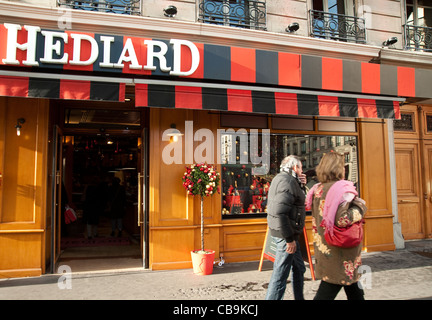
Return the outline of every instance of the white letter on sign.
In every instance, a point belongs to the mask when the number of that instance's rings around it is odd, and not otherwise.
[[[3,64],[8,64],[17,65],[20,63],[16,58],[16,53],[17,49],[23,50],[27,50],[26,60],[23,61],[23,64],[27,66],[38,66],[39,64],[35,61],[36,55],[36,42],[37,34],[40,30],[40,27],[28,26],[24,26],[28,33],[27,38],[27,43],[17,44],[18,30],[21,30],[21,26],[14,24],[4,23],[5,28],[8,30],[7,39],[7,46],[6,59],[2,59]]]
[[[40,31],[45,36],[45,40],[44,57],[39,60],[44,63],[61,64],[66,64],[68,59],[68,54],[63,52],[63,57],[56,59],[53,58],[53,50],[59,57],[61,54],[61,43],[58,39],[54,41],[54,38],[60,38],[64,40],[64,44],[68,42],[68,35],[67,33],[48,31]]]
[[[128,37],[124,46],[123,50],[117,63],[118,64],[114,64],[114,67],[119,68],[123,68],[124,66],[123,62],[131,62],[130,66],[128,67],[131,69],[142,69],[142,67],[138,62],[134,47],[133,46],[132,40]]]
[[[170,72],[170,75],[181,76],[187,76],[193,74],[199,66],[200,58],[198,49],[195,44],[189,41],[185,40],[171,39],[170,43],[173,45],[174,55],[173,71]],[[181,46],[184,45],[190,49],[191,53],[192,60],[191,67],[189,71],[181,71]]]
[[[156,66],[153,65],[153,59],[154,57],[158,59],[159,59],[159,63],[161,71],[166,72],[168,72],[172,69],[169,67],[167,67],[167,64],[165,56],[168,50],[168,47],[164,42],[160,41],[149,40],[145,40],[144,43],[148,46],[147,53],[147,63],[145,67],[144,65],[144,69],[149,70],[156,70]],[[154,46],[158,46],[161,50],[158,52],[154,52]]]
[[[103,43],[103,61],[99,63],[100,68],[101,67],[112,68],[114,67],[114,65],[111,61],[110,63],[111,47],[111,43],[114,42],[114,37],[105,36],[101,36],[100,39]]]
[[[73,45],[73,59],[68,62],[72,65],[89,65],[93,64],[96,60],[98,56],[99,51],[98,46],[96,40],[92,37],[88,35],[80,34],[71,34],[71,38],[74,40]],[[89,58],[85,61],[81,61],[80,57],[81,49],[81,44],[82,40],[85,40],[90,42],[91,48],[91,53]]]

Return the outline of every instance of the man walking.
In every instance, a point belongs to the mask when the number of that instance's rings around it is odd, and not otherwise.
[[[283,159],[280,168],[280,173],[275,176],[271,183],[268,195],[268,200],[267,210],[268,214],[267,219],[270,233],[277,246],[272,276],[269,283],[266,300],[282,300],[285,292],[287,280],[292,266],[293,272],[293,284],[294,298],[297,300],[304,300],[303,291],[304,273],[306,270],[298,242],[299,236],[303,230],[305,219],[305,198],[304,187],[306,183],[306,178],[302,171],[302,163],[298,157],[291,155]]]

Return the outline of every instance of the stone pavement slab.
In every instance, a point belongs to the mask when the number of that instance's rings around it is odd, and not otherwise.
[[[0,300],[164,300],[264,300],[268,284],[272,271],[272,262],[264,261],[262,272],[258,271],[258,262],[238,263],[232,263],[226,264],[221,267],[215,266],[213,275],[201,276],[194,275],[192,269],[165,271],[154,271],[134,269],[128,271],[120,270],[113,272],[103,272],[44,275],[39,277],[0,280]],[[391,300],[432,299],[432,257],[428,254],[432,252],[432,241],[425,240],[423,246],[393,251],[365,253],[361,254],[365,271],[363,282],[365,288],[365,299],[370,300]],[[312,300],[319,285],[319,281],[312,281],[310,272],[308,267],[305,276],[305,284],[304,291],[306,300]],[[289,283],[284,299],[289,300],[293,299],[292,289]],[[342,290],[336,300],[346,300],[345,294]]]

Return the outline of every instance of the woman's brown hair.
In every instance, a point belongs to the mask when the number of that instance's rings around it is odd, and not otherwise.
[[[316,169],[318,180],[322,183],[341,180],[344,179],[344,156],[340,154],[334,152],[330,152],[323,155],[322,159]]]

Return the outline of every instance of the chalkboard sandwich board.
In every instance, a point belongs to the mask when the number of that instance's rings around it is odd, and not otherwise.
[[[276,253],[276,245],[272,238],[267,227],[265,239],[260,261],[259,267],[259,271],[261,271],[264,258],[265,258],[273,262],[275,261]],[[303,260],[308,263],[311,271],[312,280],[315,280],[315,276],[314,271],[312,259],[310,251],[308,239],[306,230],[307,229],[303,228],[303,233],[300,235],[299,240],[300,249],[302,254]]]

